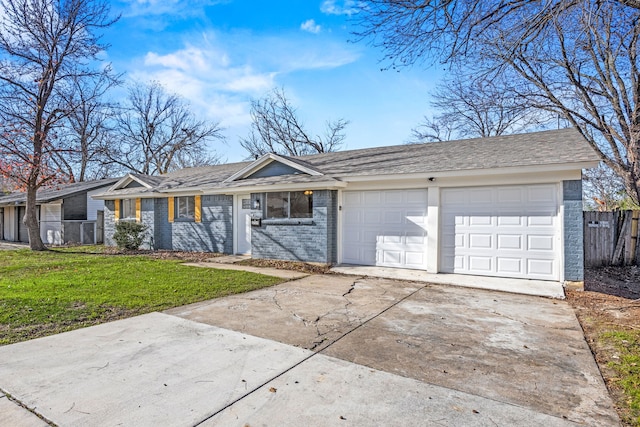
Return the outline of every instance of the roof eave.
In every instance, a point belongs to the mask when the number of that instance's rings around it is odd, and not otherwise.
[[[91,195],[91,198],[97,200],[108,200],[123,199],[146,198],[164,198],[168,195],[157,192],[137,193],[119,194],[109,191],[106,192],[94,195]]]
[[[246,186],[226,188],[222,187],[205,189],[202,190],[204,195],[229,194],[251,193],[255,193],[279,191],[292,191],[315,190],[336,190],[345,188],[348,185],[344,182],[336,181],[323,181],[321,182],[295,183],[279,184],[261,184]]]
[[[440,171],[438,170],[426,172],[397,174],[399,173],[363,175],[353,174],[344,174],[336,175],[336,178],[349,182],[355,182],[376,181],[382,179],[421,179],[435,177],[460,177],[471,176],[494,175],[503,175],[529,173],[536,172],[541,173],[566,171],[586,169],[597,167],[600,160],[569,163],[564,163],[540,165],[519,166],[507,167],[485,168],[480,168],[460,170],[448,170]]]

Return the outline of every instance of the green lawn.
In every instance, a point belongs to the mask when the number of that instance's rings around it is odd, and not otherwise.
[[[26,340],[130,316],[265,287],[281,282],[281,279],[247,272],[220,270],[185,266],[178,260],[153,259],[143,255],[113,255],[103,254],[95,248],[69,250],[53,250],[40,253],[27,250],[0,251],[0,345]]]

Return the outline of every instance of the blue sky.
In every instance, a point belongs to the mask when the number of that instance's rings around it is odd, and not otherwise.
[[[250,124],[249,109],[250,99],[262,97],[274,88],[284,88],[310,133],[322,133],[325,120],[343,118],[349,120],[345,149],[402,144],[408,139],[411,130],[429,110],[427,94],[436,82],[436,73],[417,68],[395,71],[381,71],[381,52],[362,42],[354,43],[349,18],[355,0],[308,0],[268,1],[238,0],[120,0],[112,2],[112,12],[121,14],[121,19],[104,33],[104,41],[111,45],[106,55],[116,71],[126,73],[127,79],[143,81],[155,80],[187,99],[195,112],[203,118],[221,123],[227,142],[214,147],[225,161],[245,160],[247,154],[237,141],[247,135]]]

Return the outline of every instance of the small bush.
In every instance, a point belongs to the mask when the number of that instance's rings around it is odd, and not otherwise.
[[[118,247],[122,249],[131,250],[137,250],[142,244],[146,235],[147,226],[138,222],[124,221],[118,221],[115,226],[116,230],[113,237]]]

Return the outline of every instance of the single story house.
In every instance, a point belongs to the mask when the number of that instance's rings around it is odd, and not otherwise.
[[[115,179],[99,180],[67,184],[61,184],[55,187],[39,189],[36,196],[37,212],[40,225],[40,232],[43,242],[48,245],[59,245],[67,243],[80,243],[87,244],[102,243],[103,239],[102,234],[104,201],[93,199],[92,196],[102,192],[119,180]],[[23,221],[25,213],[26,194],[22,192],[16,192],[0,197],[0,240],[29,243],[28,231]]]
[[[151,248],[193,251],[212,251],[233,254],[250,254],[254,257],[312,262],[385,266],[440,272],[559,281],[582,281],[583,274],[581,170],[598,165],[598,156],[574,128],[535,133],[413,145],[401,145],[327,153],[296,157],[267,154],[253,161],[185,169],[161,176],[127,175],[106,191],[94,197],[105,200],[105,244],[112,245],[115,222],[124,220],[139,221],[149,226],[147,244]]]

